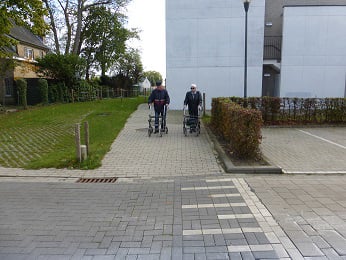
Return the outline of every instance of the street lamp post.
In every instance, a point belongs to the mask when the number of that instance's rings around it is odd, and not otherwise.
[[[248,15],[248,11],[250,3],[251,0],[243,0],[245,13],[245,53],[244,70],[244,98],[248,97],[247,96],[247,31]]]

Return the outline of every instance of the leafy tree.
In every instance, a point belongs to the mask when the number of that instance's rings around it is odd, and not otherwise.
[[[143,74],[143,78],[147,78],[150,81],[151,85],[151,86],[155,86],[156,82],[158,81],[162,81],[162,76],[159,72],[155,71],[145,71]]]
[[[50,78],[52,78],[64,83],[68,88],[72,88],[76,85],[80,78],[83,74],[85,70],[85,60],[81,58],[76,55],[70,54],[66,55],[56,54],[48,54],[42,58],[37,59],[38,72],[44,76]]]
[[[13,69],[14,68],[16,64],[15,60],[11,59],[0,59],[0,80],[5,77],[6,73],[9,69]]]
[[[62,45],[65,46],[65,54],[74,54],[79,55],[84,41],[85,20],[83,20],[83,17],[87,17],[92,8],[99,6],[107,6],[117,13],[121,12],[131,0],[43,0],[49,13],[50,24],[51,26],[54,40],[55,52],[59,54],[61,50]],[[59,32],[62,28],[64,32],[64,37],[59,37]],[[63,19],[59,18],[63,16]]]
[[[113,74],[115,75],[120,74],[130,79],[131,79],[131,84],[136,83],[141,79],[143,78],[143,66],[140,57],[139,51],[135,49],[129,49],[127,52],[120,56],[120,58],[116,61],[114,66],[113,67]]]
[[[0,82],[4,79],[9,70],[13,69],[15,67],[15,63],[16,64],[14,59],[6,58],[0,58]],[[5,103],[6,97],[7,96],[3,95],[2,105],[5,106]],[[1,46],[0,48],[0,57],[1,55]],[[0,106],[1,108],[1,104]]]
[[[7,36],[9,34],[12,27],[14,23],[21,26],[24,26],[35,34],[39,36],[44,36],[48,29],[48,27],[43,18],[47,13],[47,11],[44,7],[41,0],[0,0],[0,57],[8,57],[9,55],[4,47],[10,47],[16,43],[14,40]]]
[[[84,45],[85,46],[82,50],[82,55],[87,59],[87,79],[91,67],[98,65],[101,69],[101,75],[105,76],[106,72],[120,56],[121,54],[125,52],[126,42],[129,38],[137,35],[135,31],[130,31],[123,27],[123,16],[117,13],[112,12],[110,9],[103,6],[96,6],[91,8],[89,14],[85,20],[85,26],[82,37],[85,40]]]

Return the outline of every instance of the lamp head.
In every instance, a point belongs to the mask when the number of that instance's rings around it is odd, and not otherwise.
[[[247,13],[250,5],[251,0],[243,0],[244,8],[246,13]]]

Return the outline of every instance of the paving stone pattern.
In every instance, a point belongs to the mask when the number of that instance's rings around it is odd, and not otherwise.
[[[154,135],[149,138],[146,131],[148,112],[144,104],[131,116],[104,159],[101,168],[90,171],[58,169],[25,170],[0,167],[0,259],[239,259],[346,259],[345,246],[346,180],[344,176],[298,176],[224,174],[209,139],[203,128],[200,136],[189,135],[185,137],[182,130],[182,111],[169,111],[167,120],[169,132],[161,137]],[[327,152],[339,154],[332,170],[342,172],[343,160],[343,130],[336,129],[334,135],[329,135],[323,130],[309,130],[310,134],[325,138],[320,139],[292,128],[287,140],[298,140],[300,145],[306,148],[300,150],[300,156],[309,161],[309,147],[317,140],[317,148],[322,141]],[[289,165],[296,160],[285,154],[275,144],[282,131],[265,130],[264,135],[266,142],[263,147],[266,155],[273,155],[273,161],[285,166],[287,171],[295,170]],[[75,183],[79,177],[119,177],[114,184],[91,184]],[[302,169],[316,170],[311,167]],[[327,169],[319,167],[323,172]],[[294,138],[294,133],[300,137]]]
[[[346,259],[346,176],[337,176],[276,176],[276,178],[264,177],[245,178],[247,182],[265,205],[294,244],[303,256],[308,257],[316,257],[316,259]]]
[[[266,233],[260,223],[264,218],[270,216],[269,212],[262,213],[262,220],[250,209],[255,207],[258,213],[266,208],[257,203],[241,195],[237,187],[248,186],[240,179],[226,179],[214,176],[204,178],[180,178],[172,180],[163,179],[155,182],[137,179],[128,184],[125,180],[119,185],[110,184],[48,183],[28,183],[24,182],[10,183],[0,183],[0,259],[96,259],[105,257],[112,259],[181,259],[278,259],[280,254],[288,259],[288,255],[278,239],[274,240],[275,230]],[[277,224],[271,227],[278,228]]]
[[[266,128],[262,129],[263,138],[261,146],[262,151],[272,164],[281,167],[285,173],[320,174],[346,174],[346,127],[324,127],[320,128]]]

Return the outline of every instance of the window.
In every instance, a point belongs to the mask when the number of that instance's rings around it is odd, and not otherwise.
[[[28,59],[32,59],[30,60],[34,59],[34,53],[32,48],[24,47],[24,57]]]
[[[7,97],[13,96],[13,80],[9,78],[5,78],[5,96],[9,96]]]

